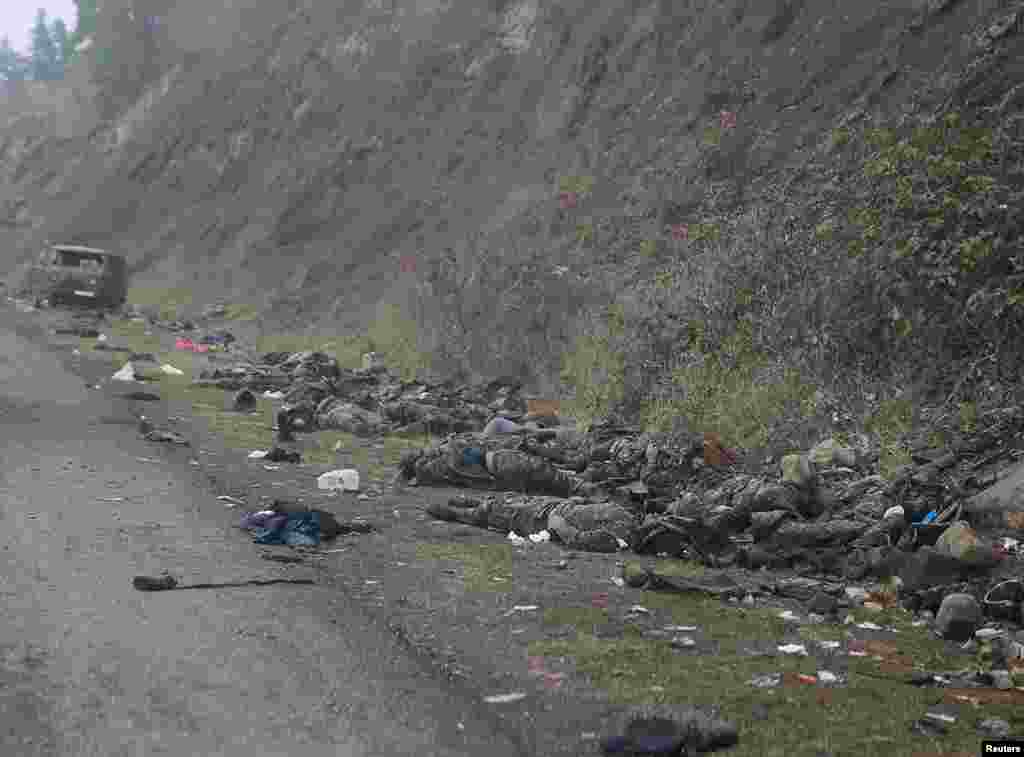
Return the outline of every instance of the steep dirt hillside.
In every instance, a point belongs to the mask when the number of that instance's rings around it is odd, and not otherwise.
[[[150,0],[119,0],[105,4],[88,72],[96,86],[96,114],[78,114],[75,128],[58,132],[7,129],[0,145],[0,243],[5,267],[12,268],[47,238],[108,245],[129,254],[139,281],[193,287],[196,302],[222,297],[251,300],[282,322],[359,330],[380,315],[380,302],[397,303],[418,326],[419,346],[445,368],[521,375],[542,390],[553,391],[562,355],[580,337],[604,329],[606,307],[617,303],[634,372],[667,367],[695,318],[723,331],[746,308],[773,329],[756,337],[776,345],[806,346],[814,331],[840,357],[859,339],[891,349],[892,307],[929,323],[935,294],[886,272],[862,291],[843,285],[827,303],[822,298],[848,271],[846,227],[834,239],[820,230],[833,217],[841,227],[863,199],[873,209],[891,191],[864,178],[864,161],[873,156],[860,138],[870,126],[907,130],[951,109],[997,132],[995,184],[1005,193],[978,212],[981,226],[1006,225],[1022,172],[1014,141],[1024,92],[1021,3],[1008,0],[898,0],[888,3],[786,0],[526,0],[506,2],[183,0],[162,11]],[[908,223],[883,214],[866,252],[884,252]],[[1003,260],[1019,239],[1015,226],[998,239]],[[927,239],[912,254],[928,255]]]

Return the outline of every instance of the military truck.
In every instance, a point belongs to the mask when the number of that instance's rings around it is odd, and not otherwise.
[[[127,292],[127,267],[124,257],[101,249],[75,245],[52,245],[42,252],[28,273],[27,288],[38,302],[46,301],[55,306],[82,306],[92,309],[115,309],[125,304]]]

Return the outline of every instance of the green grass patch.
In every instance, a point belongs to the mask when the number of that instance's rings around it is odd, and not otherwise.
[[[706,570],[705,566],[698,562],[678,559],[667,558],[658,560],[652,569],[660,575],[693,578],[703,576]]]
[[[589,335],[577,339],[573,349],[563,356],[560,380],[571,388],[573,399],[565,403],[567,413],[578,421],[583,427],[607,414],[611,407],[624,396],[624,374],[625,368],[623,355],[612,348],[607,336]]]
[[[241,321],[249,321],[257,319],[259,314],[257,308],[253,305],[245,303],[233,303],[225,305],[224,320]]]
[[[158,312],[161,319],[172,320],[180,316],[182,308],[193,305],[191,289],[182,287],[168,288],[141,286],[132,286],[127,290],[127,302],[132,305],[155,308]]]
[[[701,362],[679,369],[673,376],[674,384],[684,393],[681,398],[663,399],[646,404],[643,414],[644,425],[650,431],[670,431],[678,418],[684,419],[689,428],[717,432],[726,445],[747,448],[764,447],[768,442],[773,422],[784,415],[788,407],[797,405],[813,395],[814,387],[803,382],[797,370],[787,369],[779,381],[761,381],[758,371],[766,365],[766,359],[752,349],[749,328],[740,328],[715,352],[703,354]],[[702,337],[697,335],[694,344],[697,350],[703,352]]]
[[[578,631],[592,630],[607,623],[610,617],[607,610],[595,607],[560,607],[546,609],[543,614],[543,624],[557,626],[573,626]]]
[[[567,176],[559,177],[559,190],[565,192],[573,192],[582,196],[587,195],[591,193],[595,182],[593,176]]]
[[[369,328],[368,337],[375,350],[382,353],[386,365],[396,371],[404,380],[413,380],[416,376],[429,367],[429,357],[418,349],[418,327],[415,321],[405,317],[400,307],[392,304],[382,304],[378,309],[378,315]]]
[[[544,614],[562,625],[577,625],[575,639],[536,642],[530,646],[530,655],[571,657],[580,671],[619,704],[714,705],[740,728],[740,742],[729,754],[738,757],[766,754],[776,757],[813,757],[821,753],[870,755],[876,757],[898,753],[976,751],[979,737],[974,724],[983,717],[1002,717],[1018,729],[1024,724],[1024,714],[1007,705],[984,705],[982,710],[966,709],[939,744],[929,745],[908,726],[943,699],[943,691],[906,685],[877,677],[889,675],[872,656],[851,659],[847,686],[826,688],[791,681],[795,673],[815,675],[819,668],[813,657],[758,657],[741,653],[745,642],[782,642],[784,625],[771,610],[737,610],[714,600],[686,596],[645,593],[641,602],[648,608],[670,609],[675,623],[699,626],[695,636],[719,642],[719,655],[693,654],[673,650],[668,641],[645,639],[629,633],[618,639],[599,639],[584,629],[599,617],[585,611],[550,610]],[[911,625],[907,613],[858,611],[880,625],[895,625],[900,631],[889,644],[897,648],[900,656],[927,665],[944,660],[949,667],[949,655],[938,656],[941,643]],[[804,638],[842,639],[849,627],[821,625],[801,628]],[[758,689],[748,684],[753,675],[787,673],[791,678],[775,689]],[[759,719],[753,714],[759,707],[764,714]]]
[[[417,547],[417,558],[424,560],[457,562],[462,565],[466,587],[474,591],[506,591],[512,587],[513,554],[511,546],[502,544],[474,545],[420,543]]]

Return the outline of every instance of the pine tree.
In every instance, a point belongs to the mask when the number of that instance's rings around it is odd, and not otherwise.
[[[98,12],[97,5],[97,0],[73,0],[76,7],[76,23],[74,32],[71,36],[71,41],[72,47],[76,46],[85,39],[94,35],[96,30]]]
[[[57,18],[51,23],[51,37],[56,48],[58,65],[61,75],[63,75],[64,69],[73,58],[73,44],[65,23],[63,19]]]
[[[31,33],[31,65],[33,78],[38,81],[44,81],[59,78],[59,63],[57,46],[52,37],[44,9],[40,8],[37,13],[36,21]]]
[[[29,71],[29,64],[27,59],[16,51],[11,44],[9,38],[5,37],[0,42],[0,80],[7,81],[22,81],[27,78]]]

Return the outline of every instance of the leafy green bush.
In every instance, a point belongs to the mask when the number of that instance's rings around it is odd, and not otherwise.
[[[379,310],[380,314],[370,327],[368,337],[383,355],[386,363],[396,369],[405,380],[413,380],[419,372],[429,367],[429,358],[418,350],[418,329],[415,322],[405,317],[400,306],[385,303]]]
[[[912,428],[914,412],[912,402],[903,398],[895,398],[882,401],[878,410],[868,419],[865,425],[866,430],[878,437],[880,445],[879,467],[882,477],[890,478],[898,468],[911,462],[909,450],[901,440]]]
[[[559,189],[563,192],[571,192],[581,196],[589,195],[593,189],[594,179],[592,176],[562,176],[559,180]]]
[[[804,384],[795,369],[785,369],[778,380],[765,380],[762,374],[768,360],[753,349],[750,321],[741,321],[736,331],[724,339],[720,348],[709,354],[701,352],[704,329],[694,327],[692,344],[696,346],[694,362],[677,370],[672,379],[682,395],[678,398],[653,400],[645,405],[643,416],[644,426],[650,430],[672,431],[681,420],[690,431],[716,431],[725,443],[746,448],[764,447],[768,443],[773,424],[791,404],[801,402],[813,394],[813,388]]]
[[[596,333],[586,334],[576,339],[573,349],[564,355],[560,377],[563,384],[569,387],[574,397],[567,403],[570,413],[583,427],[607,415],[624,396],[625,382],[625,365],[623,352],[615,347],[614,342],[622,338],[625,328],[625,316],[621,305],[612,305],[607,312],[603,329],[595,329]]]

